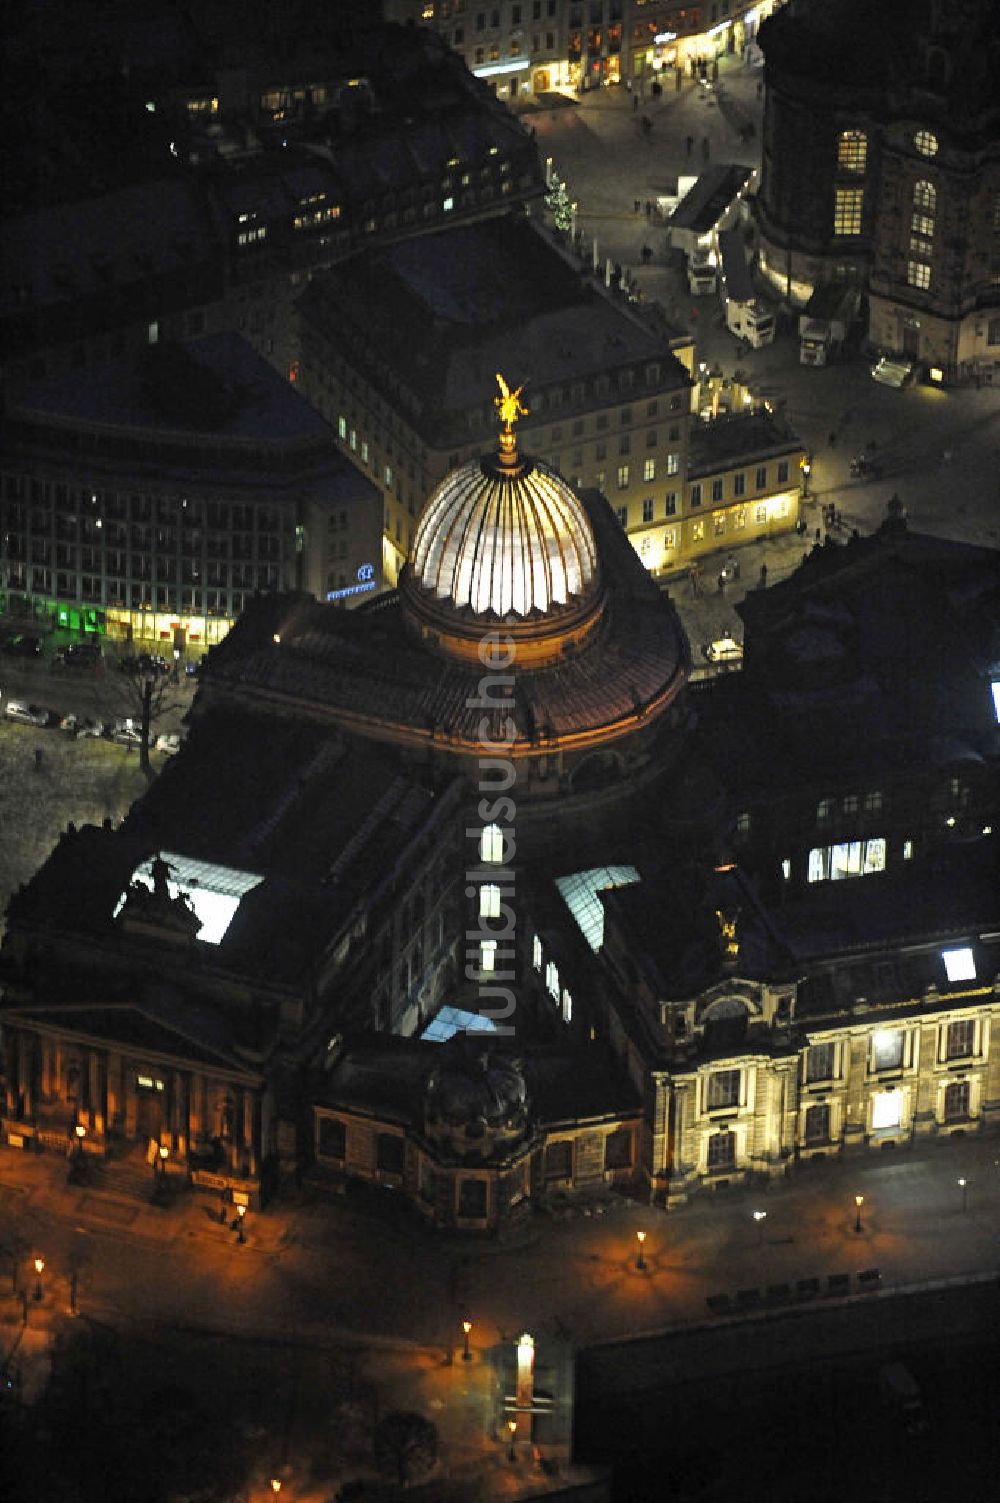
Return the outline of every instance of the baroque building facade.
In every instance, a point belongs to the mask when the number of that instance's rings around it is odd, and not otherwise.
[[[875,17],[854,0],[831,4],[795,4],[774,15],[760,31],[767,83],[760,188],[753,205],[760,273],[790,304],[802,306],[819,283],[855,281],[869,299],[868,338],[873,345],[921,361],[939,382],[995,381],[1000,363],[1000,119],[995,105],[1000,85],[1000,57],[991,5],[974,0],[948,5],[884,5]]]

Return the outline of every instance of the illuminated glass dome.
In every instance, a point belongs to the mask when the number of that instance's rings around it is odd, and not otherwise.
[[[451,472],[428,499],[418,524],[411,559],[412,578],[439,601],[483,615],[526,617],[568,605],[587,594],[597,575],[594,535],[581,502],[558,474],[539,461],[527,459],[508,464],[502,452],[500,457],[472,461]]]

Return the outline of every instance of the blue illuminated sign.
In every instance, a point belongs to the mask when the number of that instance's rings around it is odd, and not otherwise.
[[[375,576],[375,568],[373,564],[369,563],[364,563],[357,568],[357,581],[364,582],[372,581]]]

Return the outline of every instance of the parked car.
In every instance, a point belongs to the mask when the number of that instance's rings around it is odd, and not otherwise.
[[[915,363],[911,360],[882,355],[871,369],[871,377],[881,384],[900,389],[913,379],[915,372]]]
[[[74,713],[71,713],[62,718],[59,728],[72,734],[77,738],[91,737],[98,738],[104,736],[105,728],[103,722],[89,717],[79,716]]]
[[[5,713],[8,718],[15,721],[40,727],[46,727],[55,722],[57,718],[53,712],[36,704],[17,700],[9,700],[5,708]]]
[[[110,738],[113,742],[130,747],[140,747],[142,738],[141,732],[130,718],[125,720],[120,719],[113,722],[110,731]]]
[[[40,638],[24,634],[19,634],[12,637],[3,643],[2,650],[5,655],[33,658],[39,656],[42,651],[42,644]]]
[[[179,752],[183,743],[183,739],[179,733],[162,733],[156,737],[155,749],[165,755],[174,755]]]

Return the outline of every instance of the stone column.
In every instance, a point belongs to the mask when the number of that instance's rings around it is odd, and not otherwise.
[[[107,1131],[117,1124],[123,1108],[122,1083],[122,1055],[116,1050],[110,1050],[105,1060],[106,1114],[105,1130]]]
[[[102,1059],[97,1050],[92,1048],[89,1052],[88,1059],[89,1082],[88,1087],[89,1128],[96,1134],[102,1134],[104,1129],[105,1113],[104,1104]]]
[[[188,1127],[188,1097],[187,1082],[182,1072],[174,1071],[173,1078],[172,1126],[174,1137],[174,1148],[179,1157],[186,1156],[189,1138]]]
[[[43,1036],[41,1040],[41,1091],[43,1100],[49,1101],[53,1093],[54,1055],[54,1045],[53,1040]]]
[[[23,1120],[30,1120],[33,1115],[33,1072],[31,1054],[34,1039],[22,1032],[19,1036],[18,1067],[17,1077],[18,1081],[18,1089],[22,1098],[22,1112]]]
[[[123,1090],[125,1105],[125,1134],[128,1139],[134,1140],[137,1132],[137,1099],[134,1067],[130,1059],[123,1059]]]
[[[206,1131],[205,1124],[205,1090],[204,1077],[199,1073],[194,1073],[189,1076],[188,1085],[188,1137],[189,1143],[196,1141],[199,1136]]]

